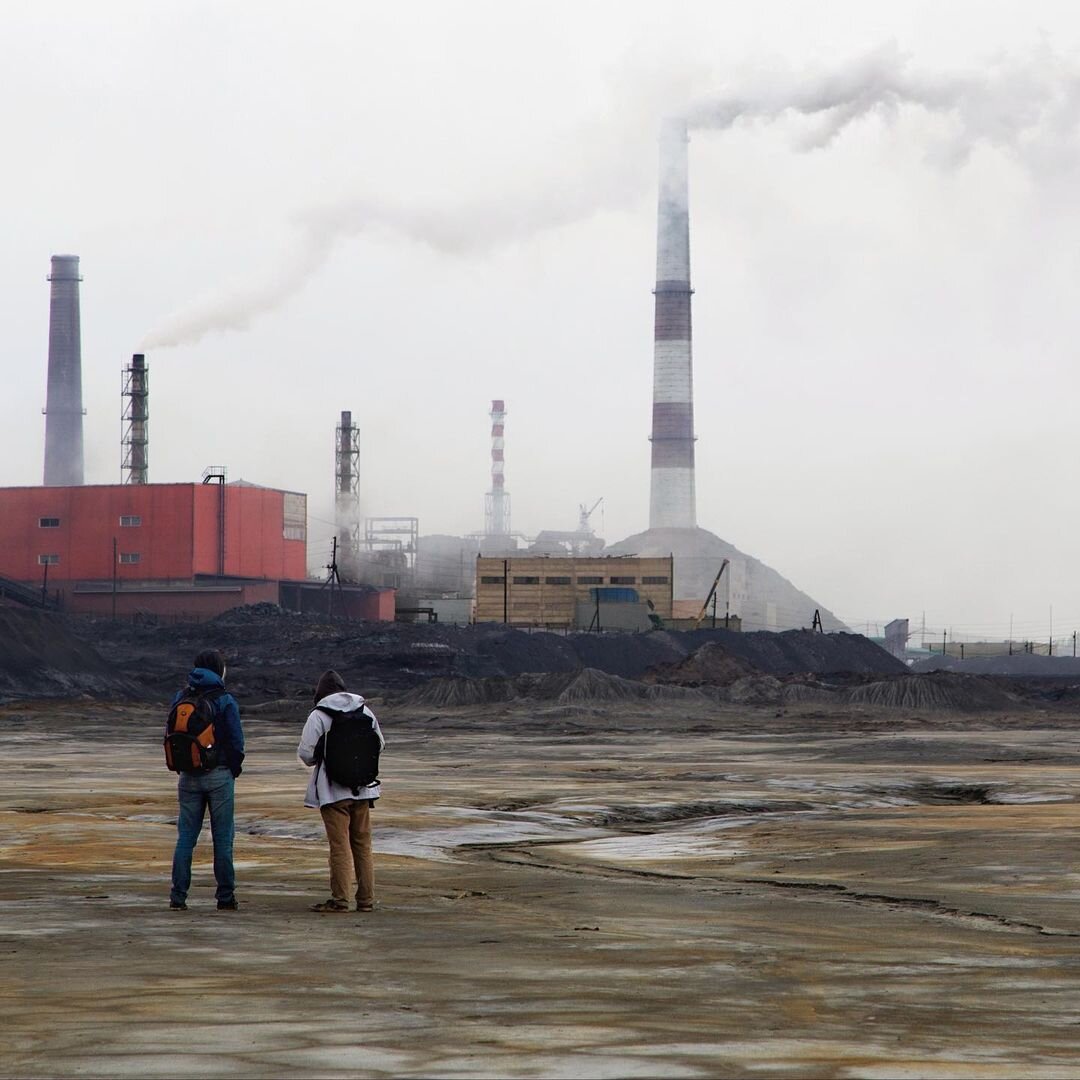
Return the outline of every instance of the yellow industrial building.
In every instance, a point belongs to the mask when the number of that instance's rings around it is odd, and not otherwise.
[[[524,556],[516,557],[477,557],[475,621],[561,628],[639,629],[648,627],[650,614],[666,622],[671,619],[673,603],[673,557],[598,557]]]

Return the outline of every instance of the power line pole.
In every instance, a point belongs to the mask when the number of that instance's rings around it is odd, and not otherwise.
[[[327,578],[322,587],[330,586],[328,601],[328,615],[333,617],[333,605],[334,589],[336,585],[344,616],[348,621],[349,617],[347,603],[340,578],[336,556],[338,541],[336,534],[332,539],[331,561],[326,568],[328,572]]]

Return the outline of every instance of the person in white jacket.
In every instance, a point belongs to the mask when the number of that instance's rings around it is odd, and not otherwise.
[[[323,710],[330,709],[334,715],[361,712],[367,716],[382,748],[386,745],[378,722],[361,695],[346,692],[344,680],[336,671],[328,670],[320,678],[314,694],[315,707],[306,720],[297,753],[301,762],[312,768],[303,805],[320,810],[329,844],[330,899],[312,906],[311,910],[324,913],[350,911],[349,896],[354,874],[357,885],[355,896],[357,912],[371,912],[374,908],[374,876],[370,811],[381,792],[378,780],[355,791],[330,779],[322,759],[325,736],[333,722],[333,715]]]

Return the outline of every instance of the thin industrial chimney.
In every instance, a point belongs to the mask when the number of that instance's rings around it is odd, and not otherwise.
[[[355,556],[359,549],[360,539],[359,472],[359,427],[354,424],[351,411],[343,410],[340,414],[340,422],[335,430],[335,511],[339,542],[339,554],[342,558]]]
[[[130,366],[123,371],[123,397],[125,402],[122,415],[122,479],[125,484],[144,485],[148,483],[148,422],[149,418],[148,401],[149,392],[147,367],[144,354],[133,354]]]
[[[510,533],[510,496],[504,485],[504,431],[506,411],[504,400],[498,399],[492,401],[490,414],[491,422],[491,490],[486,498],[485,532],[486,536],[504,536]]]
[[[659,179],[657,265],[654,335],[654,372],[651,471],[650,528],[695,528],[696,524],[692,366],[691,299],[689,245],[688,189],[688,137],[685,119],[668,119],[662,123],[659,144]]]
[[[51,284],[44,473],[44,485],[49,486],[75,486],[84,484],[83,420],[79,291],[79,256],[54,254],[51,259],[51,272],[48,279]]]

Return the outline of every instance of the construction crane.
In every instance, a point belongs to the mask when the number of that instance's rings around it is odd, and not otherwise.
[[[603,501],[603,497],[600,497],[591,508],[587,508],[585,503],[579,504],[579,520],[578,531],[582,533],[588,533],[592,532],[589,522],[591,515],[600,505]]]
[[[698,629],[706,614],[708,607],[714,596],[721,578],[730,561],[728,558],[723,558],[720,568],[714,579],[708,594],[693,624],[693,629]]]

